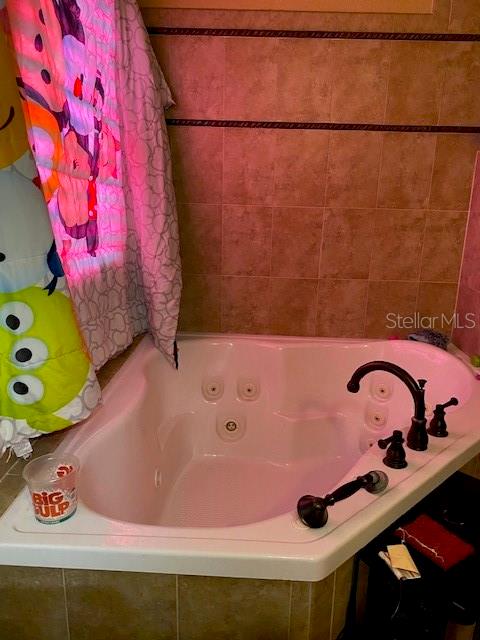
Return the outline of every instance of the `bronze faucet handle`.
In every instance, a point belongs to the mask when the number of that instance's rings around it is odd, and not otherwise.
[[[435,437],[448,437],[447,425],[445,419],[445,409],[451,406],[455,406],[459,404],[457,397],[452,397],[450,400],[443,404],[436,404],[433,417],[427,430],[429,434]]]
[[[390,468],[399,469],[405,468],[408,464],[406,460],[406,454],[403,446],[404,440],[402,431],[398,430],[394,430],[391,436],[387,438],[378,440],[378,446],[382,449],[387,449],[386,455],[383,459],[383,463]]]
[[[445,410],[447,407],[454,406],[458,405],[459,403],[458,399],[456,397],[452,397],[449,401],[443,404],[437,404],[436,407],[435,411],[442,409]]]

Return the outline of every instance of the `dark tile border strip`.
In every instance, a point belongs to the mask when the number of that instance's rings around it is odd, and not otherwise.
[[[444,33],[407,33],[385,32],[361,32],[339,31],[304,30],[237,29],[211,28],[169,27],[146,27],[149,35],[179,35],[202,36],[237,37],[280,38],[345,39],[368,40],[399,40],[422,41],[480,41],[480,34]]]
[[[403,125],[359,123],[333,123],[311,122],[288,122],[266,121],[225,120],[188,119],[169,118],[166,121],[168,125],[175,126],[242,128],[272,129],[315,130],[341,130],[403,132],[426,133],[460,133],[469,134],[476,133],[480,134],[480,126],[442,125]]]

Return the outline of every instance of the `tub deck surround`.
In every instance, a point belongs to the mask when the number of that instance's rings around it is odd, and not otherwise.
[[[480,389],[470,370],[455,356],[430,346],[407,341],[379,341],[201,335],[184,335],[179,340],[180,370],[172,370],[146,337],[105,390],[104,403],[89,421],[66,437],[57,451],[73,453],[81,459],[80,507],[74,519],[49,528],[34,521],[27,493],[23,491],[0,520],[0,564],[311,581],[321,580],[467,461],[480,451]],[[349,394],[345,385],[358,366],[371,360],[389,360],[407,369],[415,378],[427,378],[426,403],[431,407],[456,395],[461,403],[447,414],[449,438],[430,438],[428,452],[407,451],[408,468],[400,470],[387,469],[381,462],[385,453],[373,444],[396,428],[408,430],[414,401],[403,384],[388,373],[374,372],[363,379],[359,394]],[[323,529],[311,530],[301,525],[296,514],[296,500],[305,493],[323,495],[344,482],[373,469],[384,469],[391,480],[387,491],[377,496],[362,492],[329,508],[329,521]]]

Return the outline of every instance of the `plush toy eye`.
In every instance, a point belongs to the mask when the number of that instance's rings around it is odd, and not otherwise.
[[[1,327],[14,334],[21,334],[28,330],[32,326],[34,319],[33,312],[29,306],[22,302],[10,302],[0,306],[0,327]]]
[[[2,252],[0,252],[0,262],[4,262],[6,259],[6,255]]]
[[[45,343],[36,338],[22,338],[14,343],[10,357],[11,362],[15,364],[17,367],[25,369],[34,369],[42,365],[48,357],[48,349]]]
[[[9,397],[14,403],[22,405],[29,405],[38,402],[43,398],[44,392],[44,384],[37,378],[30,375],[21,375],[10,379],[7,386],[7,392]]]

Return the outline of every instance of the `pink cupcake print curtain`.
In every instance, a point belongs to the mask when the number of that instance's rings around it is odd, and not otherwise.
[[[99,367],[129,344],[135,335],[149,330],[158,347],[173,364],[181,282],[177,219],[164,111],[171,103],[170,93],[154,56],[135,0],[7,0],[7,9],[19,71],[17,82],[23,102],[29,140],[39,172],[58,251],[70,289],[79,325],[95,367]]]

